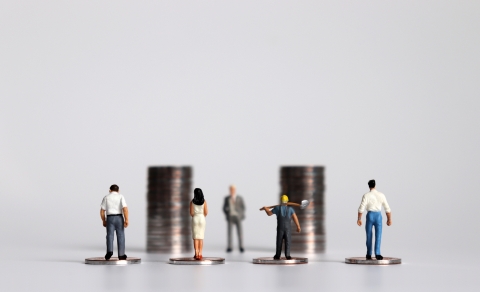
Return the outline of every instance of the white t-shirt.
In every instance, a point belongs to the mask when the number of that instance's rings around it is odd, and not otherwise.
[[[376,189],[372,189],[371,191],[363,195],[361,203],[358,210],[358,213],[363,213],[365,209],[368,211],[378,212],[381,211],[382,206],[383,206],[386,213],[390,213],[391,211],[384,194],[375,190]]]
[[[107,215],[111,215],[122,214],[122,213],[123,208],[127,206],[126,202],[123,196],[117,192],[112,192],[103,198],[101,205],[101,209],[105,210]]]

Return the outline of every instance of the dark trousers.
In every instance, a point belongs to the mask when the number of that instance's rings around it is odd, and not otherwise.
[[[107,248],[107,252],[113,252],[113,246],[114,234],[116,231],[117,238],[118,256],[122,256],[125,255],[125,244],[124,225],[124,221],[123,214],[119,216],[107,216],[107,224],[106,228],[107,232],[106,240]]]
[[[286,257],[290,256],[290,252],[291,234],[291,228],[281,228],[281,226],[277,226],[276,248],[276,256],[280,257],[282,249],[282,244],[284,240],[285,242],[285,255]]]
[[[242,230],[241,219],[237,216],[230,216],[228,220],[228,248],[232,249],[232,233],[233,225],[235,225],[237,230],[237,235],[239,244],[239,248],[243,248],[243,241]]]

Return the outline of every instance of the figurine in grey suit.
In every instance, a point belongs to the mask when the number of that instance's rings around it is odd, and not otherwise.
[[[224,202],[223,210],[226,216],[228,224],[228,243],[227,252],[232,252],[232,228],[234,224],[237,230],[239,245],[240,252],[244,252],[243,243],[243,239],[241,222],[245,216],[245,206],[242,197],[236,194],[236,185],[231,185],[229,189],[230,191],[230,195],[226,196]]]

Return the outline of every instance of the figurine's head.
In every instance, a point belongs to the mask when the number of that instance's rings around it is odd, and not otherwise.
[[[233,183],[232,185],[230,185],[229,189],[231,197],[232,195],[233,197],[236,193],[236,187]]]
[[[110,186],[110,192],[118,192],[119,190],[119,189],[118,185],[114,185],[116,184]]]
[[[193,201],[192,199],[193,204],[198,205],[203,205],[204,203],[204,196],[202,190],[199,188],[195,188],[194,191],[194,196]]]
[[[369,180],[368,183],[369,188],[371,189],[375,188],[376,184],[375,180]]]
[[[283,195],[281,197],[281,203],[284,204],[288,203],[289,200],[288,197],[289,196]]]

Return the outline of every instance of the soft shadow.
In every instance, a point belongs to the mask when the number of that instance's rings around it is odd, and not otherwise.
[[[47,259],[43,260],[39,260],[39,261],[44,262],[49,262],[66,263],[78,263],[85,264],[85,260],[64,260],[60,259],[56,260]]]
[[[338,263],[345,263],[345,261],[333,259],[312,259],[314,260],[309,259],[309,262],[321,262]]]
[[[138,247],[139,246],[135,247],[136,246],[132,247],[126,246],[126,254],[128,249],[128,251],[131,251],[136,252],[147,253],[146,248]]]
[[[272,250],[274,254],[275,252],[275,246],[270,248],[264,247],[258,247],[252,246],[254,247],[245,247],[246,251],[255,252],[270,252],[271,254]]]

